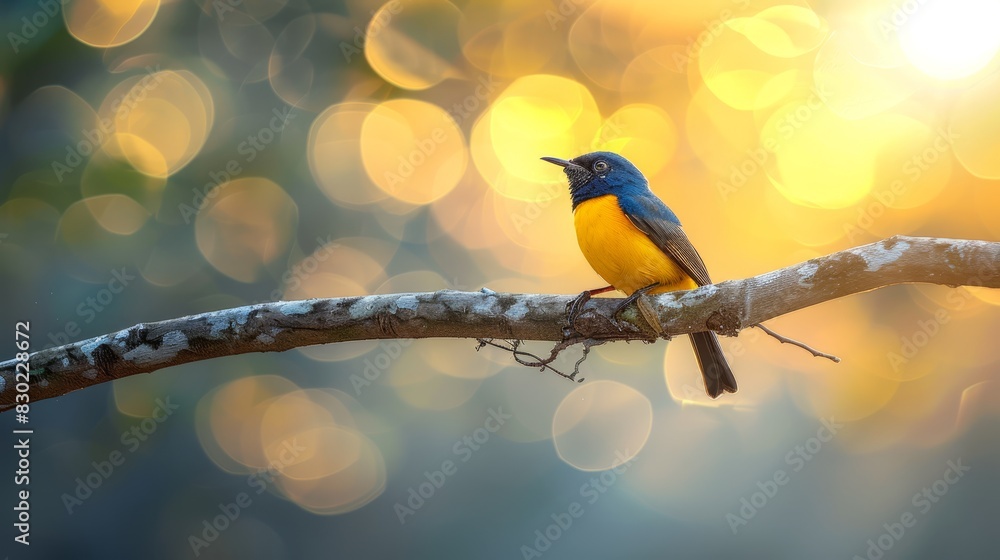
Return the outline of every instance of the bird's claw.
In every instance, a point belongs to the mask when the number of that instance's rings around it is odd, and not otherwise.
[[[650,325],[658,334],[662,332],[662,327],[655,318],[655,314],[647,301],[642,298],[659,285],[655,283],[637,290],[623,300],[617,305],[612,314],[612,322],[617,326],[620,331],[626,330],[625,324],[628,324],[630,328],[635,328],[632,324],[626,321],[622,321],[620,316],[630,304],[636,303],[639,313]]]
[[[568,324],[567,331],[576,331],[576,321],[583,313],[585,305],[592,298],[591,291],[588,290],[581,293],[575,298],[567,304],[567,320]],[[568,332],[567,335],[572,333]]]

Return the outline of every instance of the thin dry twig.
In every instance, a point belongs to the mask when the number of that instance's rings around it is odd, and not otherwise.
[[[782,335],[776,332],[762,324],[754,325],[754,327],[762,330],[767,334],[778,340],[779,342],[784,344],[787,343],[802,348],[809,352],[815,357],[820,357],[828,359],[838,364],[842,359],[834,355],[819,351],[802,342]]]

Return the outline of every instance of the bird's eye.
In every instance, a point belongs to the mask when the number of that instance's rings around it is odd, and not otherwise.
[[[598,173],[604,173],[609,169],[609,165],[604,160],[598,160],[594,165],[594,170]]]

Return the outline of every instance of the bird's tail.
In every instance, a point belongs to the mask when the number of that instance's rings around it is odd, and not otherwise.
[[[712,332],[699,332],[690,335],[692,343],[704,380],[709,397],[715,398],[724,392],[736,393],[737,389],[737,384],[733,373],[724,355],[716,334]]]

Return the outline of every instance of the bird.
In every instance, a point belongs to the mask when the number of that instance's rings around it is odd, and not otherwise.
[[[568,179],[578,245],[588,263],[610,286],[582,292],[575,303],[585,302],[592,295],[617,290],[628,296],[618,308],[620,310],[642,295],[691,289],[711,283],[707,269],[701,257],[685,233],[677,216],[649,187],[649,182],[636,166],[624,157],[612,152],[599,151],[581,155],[570,160],[547,156],[540,159],[562,167]],[[690,337],[705,384],[707,394],[714,399],[725,392],[734,393],[738,390],[736,381],[714,331],[691,333]]]

